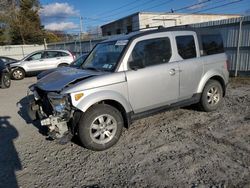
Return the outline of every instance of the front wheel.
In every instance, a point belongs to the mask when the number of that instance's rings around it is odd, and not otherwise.
[[[84,147],[85,147],[92,150],[99,151],[107,149],[116,144],[119,139],[121,135],[123,126],[124,124],[122,116],[120,112],[115,108],[109,105],[103,104],[99,104],[92,107],[84,114],[79,123],[79,134],[80,140]]]
[[[9,88],[11,84],[11,82],[10,78],[8,74],[4,73],[3,75],[2,73],[1,82],[1,88]]]
[[[209,80],[205,86],[203,90],[200,103],[202,110],[206,111],[207,112],[214,111],[218,109],[222,104],[223,100],[223,92],[221,84],[218,81],[214,80]]]
[[[11,75],[12,78],[16,80],[20,80],[24,78],[25,76],[25,71],[24,70],[20,68],[15,68],[17,69],[12,70]]]

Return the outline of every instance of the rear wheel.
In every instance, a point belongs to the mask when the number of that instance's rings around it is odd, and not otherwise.
[[[11,81],[9,75],[7,73],[3,73],[5,74],[2,74],[1,81],[1,88],[9,88],[11,84]]]
[[[25,71],[24,70],[20,68],[15,68],[17,69],[12,70],[11,75],[12,78],[16,80],[20,80],[24,78],[25,76]]]
[[[121,113],[115,108],[109,105],[103,104],[99,104],[90,108],[84,115],[81,119],[79,123],[79,134],[80,140],[84,147],[85,147],[89,149],[99,151],[107,149],[116,144],[119,139],[122,132],[123,124],[123,119]]]
[[[223,100],[223,92],[221,84],[216,80],[209,80],[205,86],[203,90],[200,103],[201,107],[203,110],[208,112],[217,110],[222,104]]]

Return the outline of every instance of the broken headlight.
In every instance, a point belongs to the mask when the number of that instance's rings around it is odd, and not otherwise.
[[[69,105],[68,96],[66,95],[62,95],[55,93],[48,93],[48,98],[55,112],[62,113],[66,110]]]

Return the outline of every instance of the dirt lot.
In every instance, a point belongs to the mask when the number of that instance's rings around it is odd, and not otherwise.
[[[190,109],[180,109],[160,114],[134,122],[130,130],[125,130],[118,144],[106,151],[100,152],[93,152],[83,148],[79,145],[77,140],[66,145],[59,145],[55,142],[47,140],[37,124],[34,125],[25,121],[26,117],[24,105],[26,101],[25,97],[28,85],[32,84],[35,80],[34,78],[27,78],[21,81],[14,81],[11,88],[6,90],[0,90],[0,187],[89,187],[94,185],[101,187],[250,187],[250,79],[243,79],[233,80],[230,84],[223,108],[219,111],[210,113],[201,112]]]

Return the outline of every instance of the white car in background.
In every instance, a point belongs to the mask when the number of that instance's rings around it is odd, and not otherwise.
[[[18,62],[11,64],[11,77],[16,80],[20,80],[22,79],[28,74],[40,72],[44,70],[52,69],[58,67],[63,66],[67,66],[72,62],[74,61],[75,57],[72,53],[66,50],[44,50],[40,51],[37,51],[32,53],[28,55]]]

